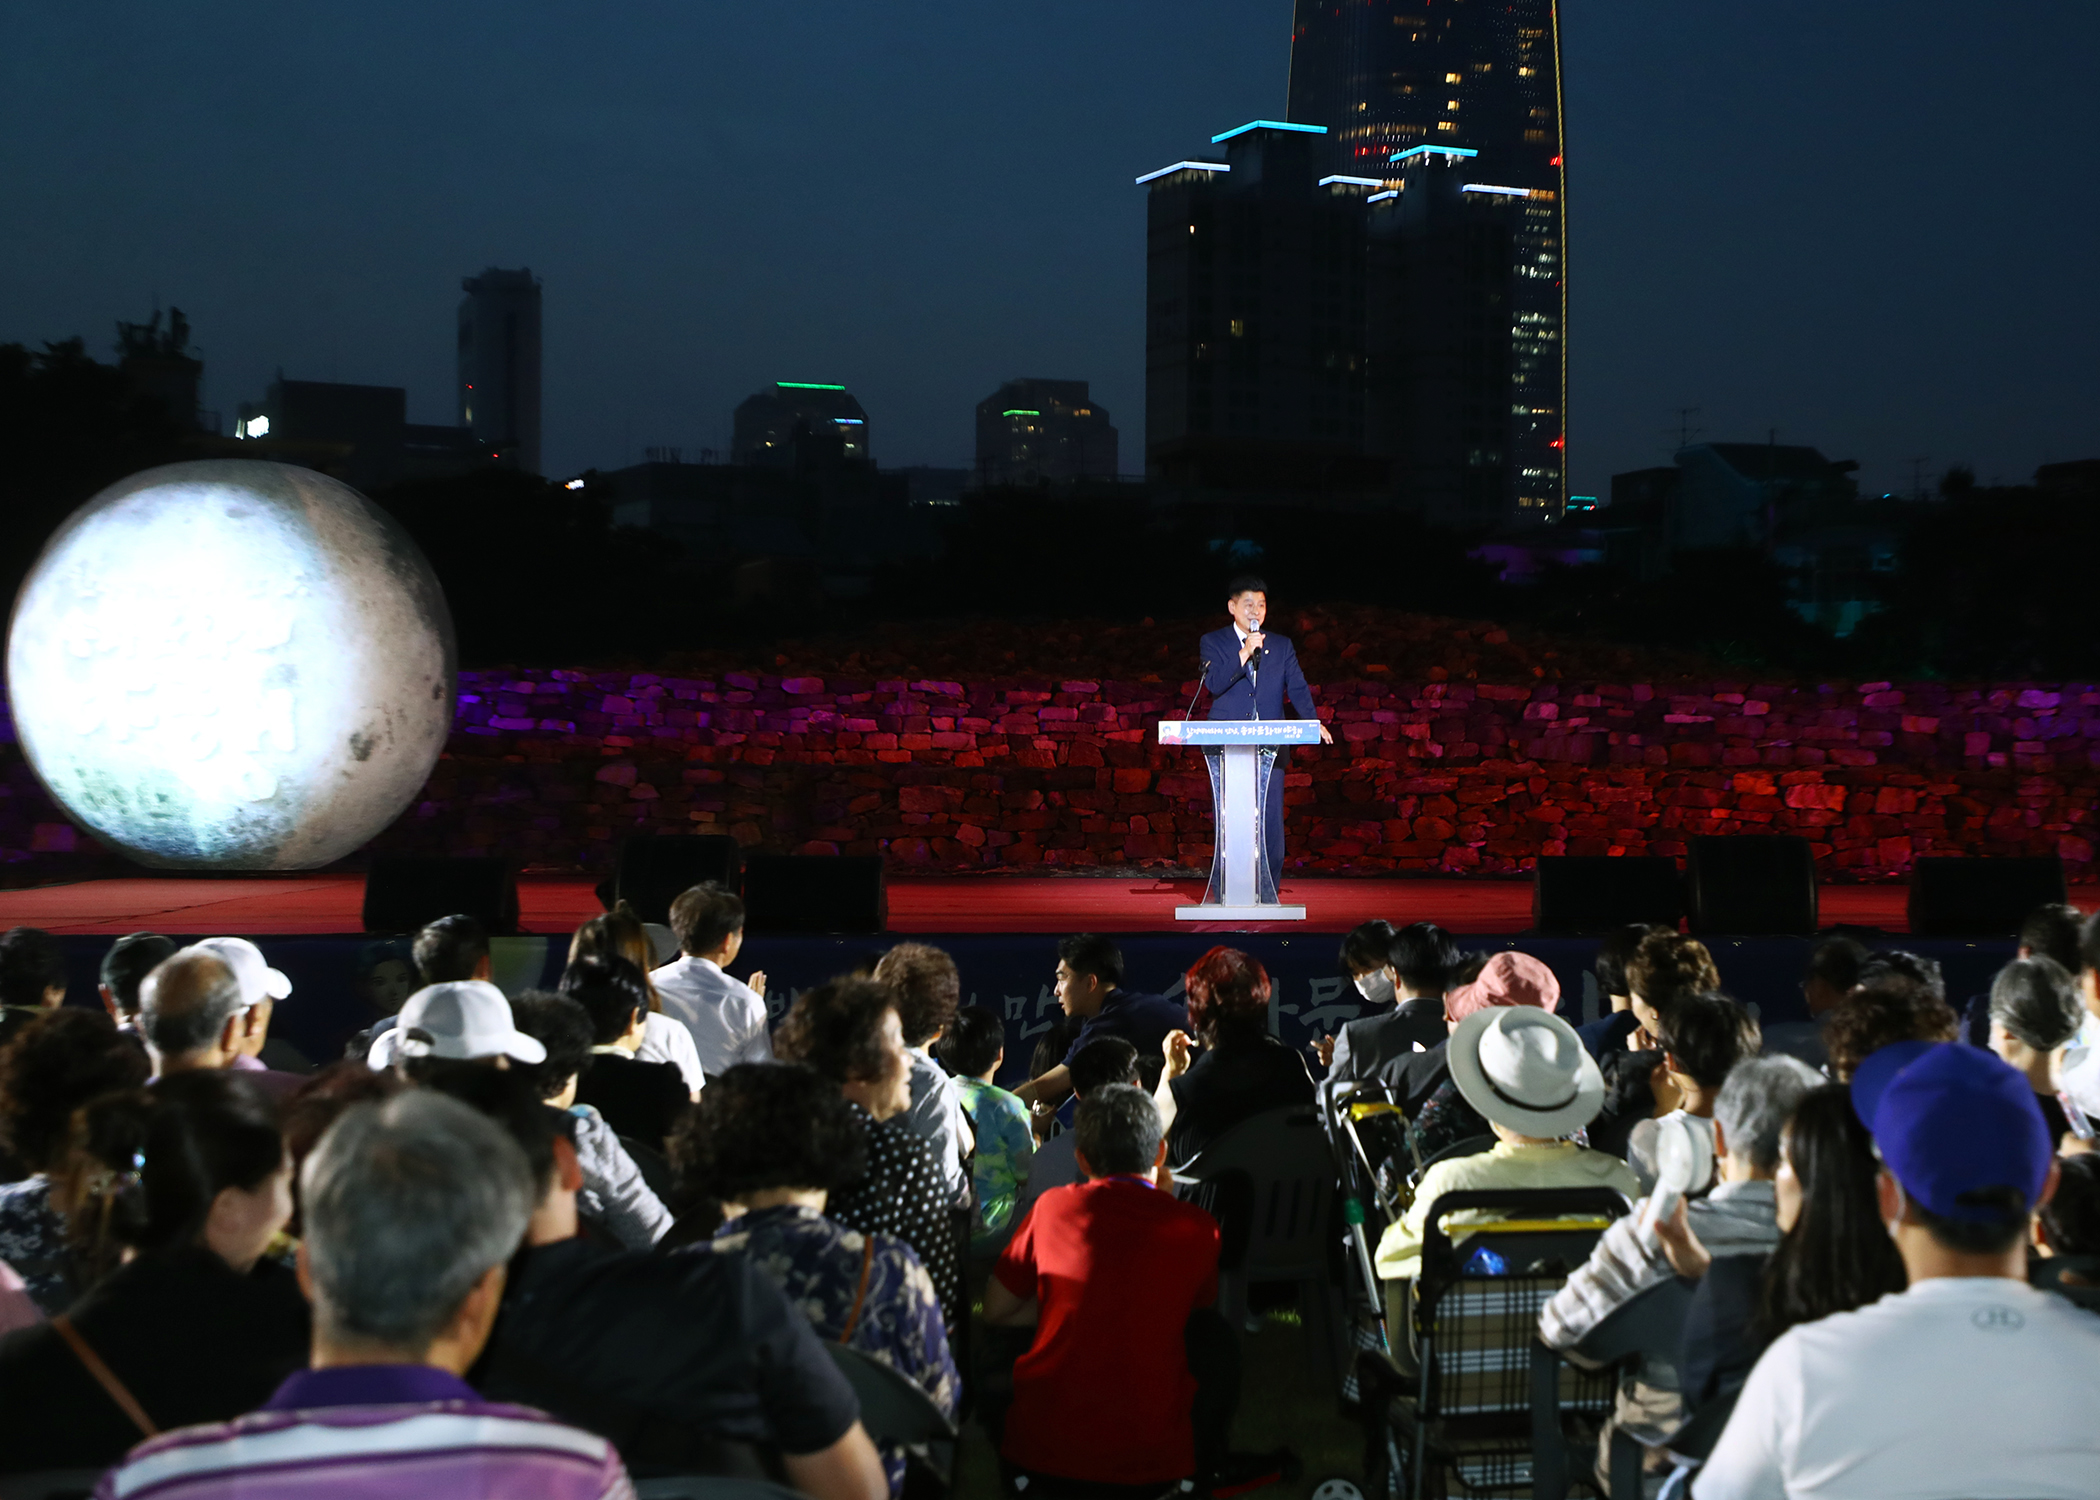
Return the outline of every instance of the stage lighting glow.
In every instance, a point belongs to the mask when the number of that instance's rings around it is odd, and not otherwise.
[[[16,599],[7,646],[8,693],[24,754],[49,791],[73,817],[141,863],[165,868],[300,869],[324,865],[358,848],[399,815],[426,781],[450,730],[455,659],[451,621],[438,583],[418,549],[391,520],[351,488],[312,471],[256,460],[213,460],[153,468],[110,487],[70,516],[49,541]]]

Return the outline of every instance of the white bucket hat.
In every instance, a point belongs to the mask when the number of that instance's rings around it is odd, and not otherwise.
[[[1446,1049],[1450,1072],[1462,1096],[1486,1119],[1520,1134],[1538,1138],[1557,1138],[1570,1134],[1593,1119],[1602,1105],[1604,1084],[1601,1073],[1572,1027],[1558,1016],[1538,1008],[1499,1006],[1476,1011],[1461,1020]]]
[[[274,1001],[287,998],[292,992],[291,982],[282,972],[268,965],[260,949],[250,941],[235,937],[213,937],[199,940],[193,947],[212,953],[226,963],[234,975],[241,991],[243,1008],[251,1008],[266,998]]]
[[[467,1060],[506,1056],[520,1063],[535,1064],[545,1060],[546,1052],[542,1042],[515,1029],[509,1002],[501,990],[487,981],[468,980],[432,984],[412,994],[400,1013],[396,1027],[375,1041],[375,1049],[390,1036],[400,1038],[394,1050],[400,1057],[431,1057]]]

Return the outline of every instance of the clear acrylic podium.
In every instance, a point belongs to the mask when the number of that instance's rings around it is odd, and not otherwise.
[[[1266,797],[1282,795],[1282,785],[1271,785],[1276,746],[1320,743],[1320,724],[1313,719],[1287,720],[1204,720],[1160,721],[1159,743],[1202,748],[1208,768],[1214,800],[1214,860],[1203,904],[1175,908],[1177,921],[1257,920],[1276,921],[1305,920],[1306,907],[1281,904],[1263,851]]]

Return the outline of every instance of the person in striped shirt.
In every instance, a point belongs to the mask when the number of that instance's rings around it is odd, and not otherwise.
[[[522,1238],[537,1196],[524,1153],[497,1124],[466,1105],[428,1090],[412,1090],[387,1101],[354,1106],[331,1126],[305,1164],[302,1181],[304,1227],[297,1272],[315,1311],[311,1368],[291,1376],[259,1411],[231,1421],[177,1430],[145,1441],[97,1486],[97,1500],[197,1500],[238,1490],[297,1500],[372,1494],[502,1495],[508,1500],[630,1500],[635,1493],[612,1443],[523,1407],[484,1401],[460,1378],[486,1342],[502,1296],[507,1264]]]

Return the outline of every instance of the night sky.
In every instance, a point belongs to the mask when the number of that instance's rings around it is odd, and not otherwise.
[[[1284,107],[1290,0],[1067,0],[1051,7],[823,0],[810,4],[201,4],[22,0],[0,13],[0,341],[85,336],[108,358],[114,319],[181,304],[207,360],[206,404],[226,414],[286,376],[407,385],[411,420],[451,421],[453,318],[462,274],[527,263],[546,283],[546,460],[550,474],[639,460],[646,445],[725,448],[735,402],[772,379],[843,381],[866,403],[880,463],[968,464],[975,402],[1016,374],[1090,379],[1121,427],[1126,472],[1143,459],[1143,193],[1132,177],[1198,151],[1215,132]],[[1709,439],[1801,441],[1859,461],[1868,488],[1909,490],[1915,457],[2015,483],[2043,462],[2100,455],[2100,210],[2093,106],[2100,9],[2089,0],[1996,4],[1805,0],[1732,7],[1672,0],[1577,0],[1564,8],[1572,264],[1571,488],[1601,494],[1612,471],[1668,462],[1682,405]]]

